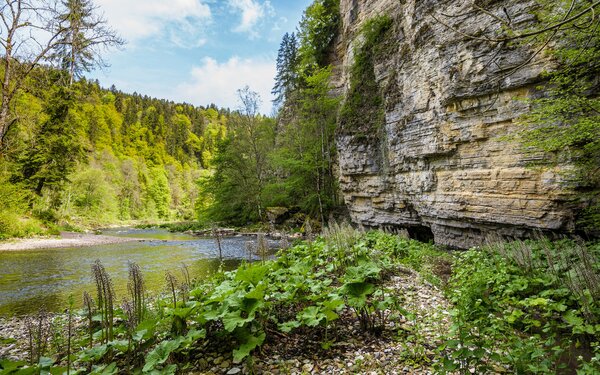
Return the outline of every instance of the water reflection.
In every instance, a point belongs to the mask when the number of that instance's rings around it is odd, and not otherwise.
[[[122,233],[109,233],[112,234],[142,238],[161,238],[156,240],[80,248],[73,248],[0,252],[0,315],[17,315],[36,311],[42,306],[51,311],[59,311],[67,306],[67,298],[72,294],[79,303],[83,292],[87,291],[94,295],[94,286],[91,279],[91,264],[99,258],[113,279],[118,301],[127,295],[128,262],[132,261],[138,263],[145,277],[147,289],[155,293],[164,291],[164,274],[167,270],[181,279],[181,264],[186,264],[192,278],[202,278],[212,273],[219,267],[218,252],[215,242],[211,239],[201,239],[186,235],[173,235],[164,230],[128,230]],[[247,256],[244,243],[254,238],[242,237],[222,239],[222,246],[225,269],[233,269]]]

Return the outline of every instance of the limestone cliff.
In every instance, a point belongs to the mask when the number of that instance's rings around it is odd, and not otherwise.
[[[374,63],[375,79],[383,97],[384,122],[380,133],[376,138],[357,131],[340,131],[337,137],[341,188],[353,221],[369,227],[405,227],[415,234],[432,235],[437,243],[464,248],[479,244],[492,232],[506,237],[523,237],[538,230],[561,231],[572,227],[572,215],[566,204],[566,193],[561,191],[559,170],[528,168],[532,155],[524,153],[515,142],[507,141],[507,136],[517,128],[516,119],[529,109],[523,98],[534,95],[542,71],[552,65],[540,55],[514,73],[512,69],[528,60],[532,52],[520,47],[491,44],[454,31],[434,19],[432,15],[469,13],[469,17],[444,17],[449,25],[469,34],[493,33],[498,23],[491,15],[473,11],[471,1],[406,0],[341,0],[342,30],[336,46],[334,61],[335,69],[334,82],[342,94],[348,93],[355,50],[361,43],[361,26],[377,15],[387,15],[393,22],[389,44],[385,52],[376,56]],[[486,1],[486,8],[496,15],[509,15],[512,26],[526,25],[533,20],[531,4],[526,1]]]

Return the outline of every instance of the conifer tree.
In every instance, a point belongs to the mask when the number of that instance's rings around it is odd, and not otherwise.
[[[106,65],[102,59],[100,53],[103,48],[122,45],[124,41],[107,25],[107,21],[96,14],[96,8],[91,0],[63,0],[64,13],[59,16],[59,20],[64,26],[56,51],[52,57],[57,60],[63,70],[68,71],[69,85],[73,84],[75,78],[79,78],[83,72],[88,72],[97,65],[101,67]]]
[[[290,92],[294,90],[297,85],[298,75],[297,76],[298,54],[298,49],[297,40],[295,34],[286,33],[283,37],[279,48],[276,65],[277,69],[277,74],[275,80],[275,85],[272,91],[272,94],[277,95],[273,101],[276,106],[282,104],[288,97]]]

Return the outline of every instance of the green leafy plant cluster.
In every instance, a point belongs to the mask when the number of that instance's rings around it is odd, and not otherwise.
[[[442,372],[460,371],[464,373],[474,368],[477,373],[503,372],[518,373],[566,373],[578,368],[581,374],[600,371],[599,362],[598,343],[600,339],[600,245],[578,244],[567,240],[555,242],[541,240],[494,245],[482,250],[471,250],[460,255],[454,266],[454,272],[448,288],[448,295],[454,305],[452,335],[441,349],[449,351],[439,367]],[[584,372],[583,368],[595,370]]]
[[[357,323],[363,335],[380,335],[386,331],[386,323],[390,317],[404,313],[401,298],[385,286],[385,281],[407,261],[411,252],[420,251],[417,242],[381,232],[354,232],[340,225],[345,233],[341,234],[334,229],[329,230],[326,237],[298,244],[280,253],[277,259],[242,265],[236,271],[222,272],[201,284],[191,282],[184,271],[184,283],[179,282],[174,274],[167,273],[168,294],[149,305],[143,295],[143,279],[135,265],[130,263],[130,302],[126,301],[119,308],[108,277],[99,263],[94,264],[94,275],[97,280],[99,302],[93,302],[88,294],[82,315],[88,326],[76,333],[72,340],[71,373],[86,373],[109,374],[121,372],[156,374],[172,374],[193,368],[188,358],[198,358],[209,347],[217,345],[220,351],[232,349],[234,361],[242,361],[266,343],[274,343],[285,335],[308,335],[320,342],[321,350],[326,350],[335,343],[342,328]],[[21,374],[48,371],[55,373],[63,373],[66,353],[39,350],[39,360],[28,364],[4,361],[0,363],[0,374]],[[181,287],[190,282],[191,288]]]
[[[575,167],[563,170],[565,184],[567,188],[575,192],[573,203],[579,208],[578,227],[596,233],[600,228],[600,180],[598,172],[600,168],[600,84],[598,80],[600,73],[600,19],[598,15],[598,3],[591,4],[587,1],[539,1],[541,6],[538,16],[542,23],[532,31],[540,33],[548,25],[558,24],[572,15],[579,14],[583,16],[575,21],[568,22],[561,27],[547,30],[534,38],[525,39],[525,43],[553,43],[552,48],[543,49],[557,64],[557,68],[545,73],[544,78],[548,81],[539,88],[544,94],[531,101],[532,111],[522,117],[522,123],[528,126],[522,134],[524,145],[537,152],[542,151],[547,154],[541,163],[546,165],[569,164]]]
[[[362,38],[357,46],[350,75],[350,88],[345,101],[341,109],[339,121],[339,131],[343,133],[358,134],[368,138],[377,137],[383,128],[385,119],[383,95],[375,76],[375,63],[389,47],[391,42],[390,33],[393,29],[394,22],[389,16],[383,15],[371,19],[364,24],[361,31]]]
[[[306,9],[299,26],[298,35],[300,39],[300,45],[298,50],[300,69],[305,70],[303,73],[309,73],[315,68],[321,68],[326,66],[328,62],[328,55],[331,51],[331,47],[336,36],[341,23],[339,0],[316,0]]]

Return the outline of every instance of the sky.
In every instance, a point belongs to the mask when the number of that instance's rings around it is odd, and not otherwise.
[[[110,49],[102,55],[110,66],[87,75],[93,79],[98,79],[103,87],[109,87],[114,84],[119,90],[130,93],[136,92],[145,95],[203,106],[213,103],[220,107],[239,108],[236,91],[247,85],[254,91],[259,92],[262,101],[261,113],[271,114],[272,102],[271,91],[276,73],[275,64],[280,41],[284,33],[295,31],[304,10],[313,0],[95,0],[99,12],[126,42],[123,47]]]

